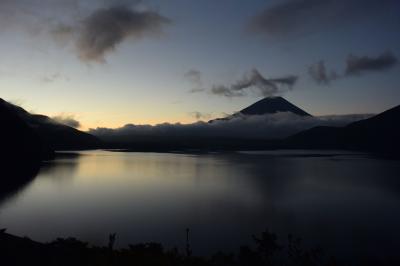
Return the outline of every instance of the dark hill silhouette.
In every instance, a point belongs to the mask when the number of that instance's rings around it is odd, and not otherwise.
[[[89,149],[98,148],[100,145],[100,140],[94,136],[71,127],[58,123],[50,118],[43,115],[31,114],[22,108],[18,106],[9,103],[1,99],[0,100],[0,105],[2,108],[7,110],[27,123],[36,133],[40,138],[42,142],[46,144],[53,150],[72,150]]]
[[[244,116],[255,115],[259,115],[274,114],[280,112],[290,112],[300,116],[311,116],[311,115],[293,104],[288,101],[282,97],[267,97],[262,99],[234,114],[224,118],[219,118],[211,120],[209,122],[229,120],[236,117],[246,115]]]
[[[299,133],[286,139],[285,143],[285,147],[300,148],[349,149],[362,150],[380,152],[397,153],[400,148],[400,105],[370,118],[352,123],[344,127],[339,128],[335,127],[316,127]]]
[[[3,193],[18,187],[21,183],[26,181],[32,177],[39,167],[41,160],[50,158],[53,154],[52,152],[47,146],[43,144],[40,138],[33,129],[26,124],[23,120],[5,105],[3,100],[0,99],[0,121],[1,125],[0,134],[0,198],[2,197]]]

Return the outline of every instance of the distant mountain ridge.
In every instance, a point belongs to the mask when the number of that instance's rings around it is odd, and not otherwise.
[[[1,140],[0,145],[3,150],[2,157],[8,154],[17,161],[25,154],[30,158],[42,158],[54,150],[72,150],[93,149],[102,147],[135,150],[161,150],[165,151],[178,150],[235,150],[246,149],[251,150],[274,149],[336,149],[359,150],[397,154],[400,149],[400,105],[375,116],[355,122],[343,127],[318,126],[298,133],[284,139],[252,139],[241,136],[236,137],[206,136],[186,136],[174,135],[157,138],[133,138],[128,141],[124,140],[103,143],[97,137],[62,124],[56,122],[47,116],[31,114],[19,107],[0,99],[0,117],[2,128],[0,132]],[[237,116],[246,116],[272,114],[280,112],[290,112],[300,116],[307,117],[312,116],[281,97],[263,99],[229,117],[218,120],[226,121]]]
[[[3,110],[7,110],[17,116],[27,124],[38,136],[41,140],[42,143],[52,150],[77,150],[98,148],[101,142],[98,138],[89,134],[63,124],[61,124],[44,115],[32,114],[20,107],[7,102],[0,98],[0,105]]]

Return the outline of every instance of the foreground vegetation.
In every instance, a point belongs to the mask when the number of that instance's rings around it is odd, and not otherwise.
[[[42,244],[31,240],[10,235],[4,232],[0,232],[0,265],[83,265],[91,265],[95,266],[108,265],[177,266],[181,265],[196,266],[223,266],[227,265],[238,266],[283,266],[298,265],[311,266],[324,265],[328,266],[341,265],[400,265],[398,260],[374,260],[370,259],[354,260],[351,264],[337,261],[332,257],[325,255],[320,249],[306,249],[302,247],[301,239],[289,235],[287,245],[280,244],[276,235],[267,231],[254,238],[254,247],[242,246],[237,254],[227,254],[219,252],[209,257],[199,257],[193,255],[188,241],[184,252],[179,252],[176,248],[167,250],[159,243],[150,243],[131,245],[127,248],[115,250],[114,246],[116,235],[110,235],[108,247],[90,246],[86,243],[73,238],[62,239],[60,238],[50,243]]]

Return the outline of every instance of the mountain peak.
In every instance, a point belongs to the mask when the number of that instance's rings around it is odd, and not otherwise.
[[[245,115],[256,115],[273,114],[279,112],[291,112],[298,115],[303,116],[312,116],[306,112],[288,101],[282,97],[278,96],[276,97],[267,97],[260,100],[244,109],[239,112]]]

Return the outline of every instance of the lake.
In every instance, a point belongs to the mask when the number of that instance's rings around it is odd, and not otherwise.
[[[260,233],[268,228],[279,236],[280,242],[285,243],[288,233],[303,237],[306,246],[321,246],[327,253],[339,256],[349,256],[371,254],[383,255],[396,253],[400,244],[400,161],[379,159],[369,155],[346,152],[295,151],[248,152],[204,154],[132,153],[101,151],[85,151],[74,153],[66,153],[52,162],[45,163],[36,177],[17,191],[0,201],[0,228],[7,228],[7,232],[39,241],[50,241],[58,237],[75,237],[93,244],[107,245],[109,233],[117,233],[117,245],[122,248],[130,243],[155,241],[169,247],[177,247],[183,252],[186,242],[186,228],[190,228],[190,243],[194,253],[200,255],[208,255],[216,251],[237,251],[240,245],[252,243],[251,235]]]

